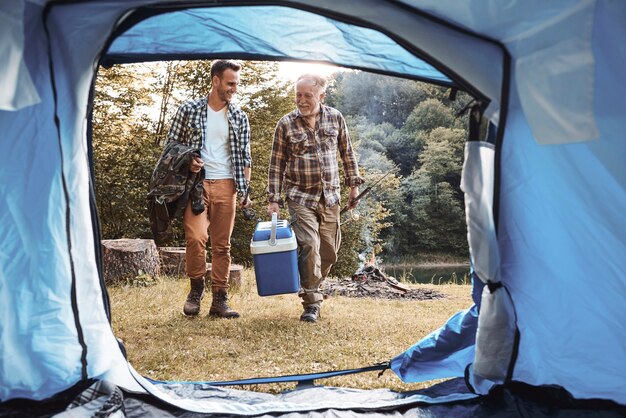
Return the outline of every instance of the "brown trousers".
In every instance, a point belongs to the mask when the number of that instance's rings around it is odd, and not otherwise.
[[[298,294],[301,298],[303,306],[314,305],[319,306],[323,300],[323,295],[319,287],[328,274],[332,266],[337,260],[337,253],[341,240],[341,233],[339,225],[340,216],[340,205],[335,205],[327,208],[322,198],[316,209],[312,209],[290,200],[287,201],[290,217],[296,221],[293,226],[298,245],[298,265],[301,289]]]
[[[219,180],[203,180],[204,191],[203,196],[205,207],[205,211],[198,215],[194,215],[191,208],[191,202],[187,205],[183,218],[183,224],[186,242],[186,270],[189,278],[202,278],[206,273],[206,247],[210,235],[212,256],[211,277],[211,286],[213,290],[228,289],[228,281],[231,263],[230,249],[231,245],[230,239],[234,227],[236,206],[236,191],[234,179],[221,179]]]

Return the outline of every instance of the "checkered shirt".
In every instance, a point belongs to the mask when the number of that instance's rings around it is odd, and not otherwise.
[[[204,144],[206,132],[205,128],[207,113],[208,100],[206,97],[198,100],[190,100],[182,103],[173,119],[167,138],[167,142],[176,141],[200,150]],[[244,174],[244,167],[251,167],[250,134],[250,128],[247,116],[238,106],[231,103],[228,106],[227,116],[229,124],[229,136],[230,148],[233,165],[233,174],[236,184],[238,196],[243,196],[247,190],[247,186]]]
[[[307,207],[316,208],[322,195],[328,208],[340,203],[340,183],[337,153],[343,162],[345,185],[352,187],[361,185],[364,181],[359,175],[357,161],[355,157],[344,118],[338,110],[321,104],[321,109],[318,115],[315,129],[311,129],[297,109],[281,118],[276,126],[268,177],[268,201],[282,203],[281,194],[283,190],[287,198]]]

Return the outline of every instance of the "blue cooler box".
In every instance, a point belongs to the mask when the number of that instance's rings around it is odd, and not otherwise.
[[[287,220],[278,220],[275,213],[271,221],[258,223],[254,232],[250,247],[253,258],[258,294],[264,296],[292,293],[297,293],[300,287],[297,259],[297,244],[295,234]]]

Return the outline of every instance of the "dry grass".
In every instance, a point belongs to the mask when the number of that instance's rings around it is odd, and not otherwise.
[[[321,320],[314,324],[302,323],[299,318],[302,308],[296,295],[261,297],[257,294],[252,271],[243,271],[241,289],[231,293],[232,306],[243,315],[237,320],[212,319],[206,316],[210,302],[210,295],[204,298],[200,317],[190,319],[181,314],[182,306],[189,288],[188,281],[181,278],[162,278],[149,287],[109,286],[114,333],[124,341],[130,363],[143,375],[157,380],[194,381],[217,381],[319,372],[362,367],[388,361],[440,326],[454,313],[471,306],[470,287],[466,285],[421,285],[435,288],[446,295],[445,299],[418,301],[399,301],[332,297],[323,303]],[[318,384],[366,389],[387,388],[400,391],[418,389],[431,384],[404,384],[392,371],[386,371],[380,378],[376,371],[321,380]],[[244,387],[248,389],[274,393],[295,388],[295,382]]]

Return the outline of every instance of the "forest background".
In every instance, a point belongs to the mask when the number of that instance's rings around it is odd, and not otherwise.
[[[464,147],[467,136],[467,117],[462,111],[473,98],[460,91],[452,101],[450,88],[399,78],[352,70],[339,70],[330,76],[325,103],[340,110],[346,119],[366,188],[390,172],[358,206],[359,217],[344,214],[339,259],[330,275],[349,277],[367,260],[373,258],[390,263],[440,256],[467,257],[467,244],[463,195],[460,186]],[[92,152],[96,196],[102,239],[133,238],[152,238],[147,210],[147,196],[150,177],[163,148],[171,118],[182,101],[192,98],[196,99],[208,95],[210,61],[178,61],[120,65],[99,70],[96,86],[92,122],[93,135]],[[278,62],[242,62],[241,85],[235,100],[249,116],[252,141],[252,196],[259,220],[266,220],[266,199],[267,173],[275,125],[281,117],[295,108],[293,82],[280,76]],[[246,221],[238,210],[231,250],[234,262],[250,267],[252,261],[249,246],[256,222]],[[184,246],[184,235],[179,220],[173,223],[175,236],[171,246]],[[343,203],[347,191],[343,190]]]

